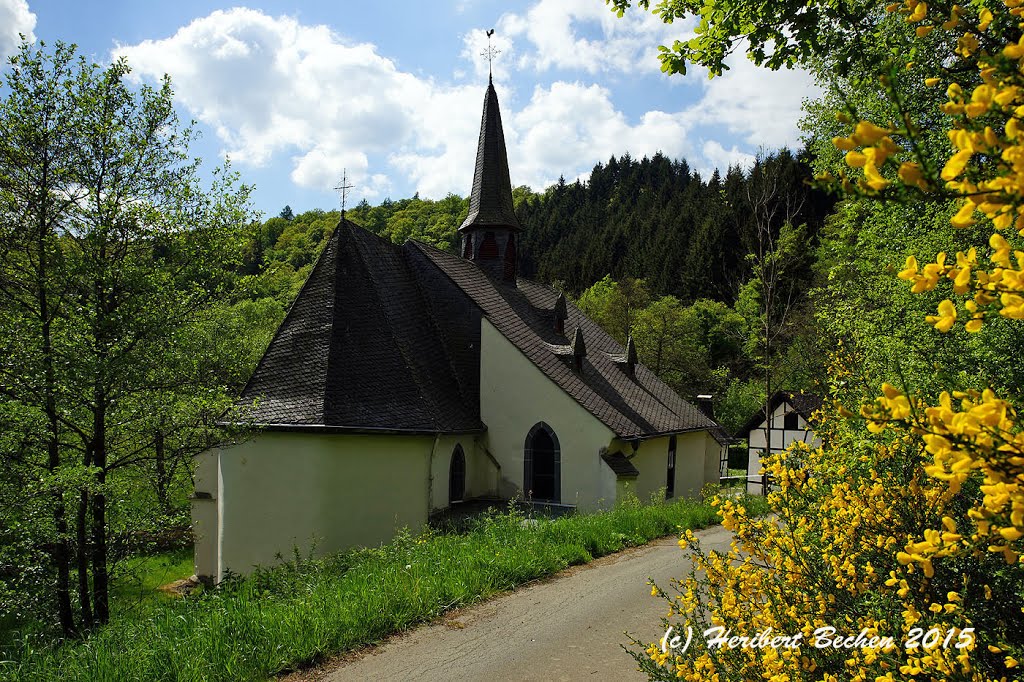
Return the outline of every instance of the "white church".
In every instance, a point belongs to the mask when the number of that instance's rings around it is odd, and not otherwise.
[[[517,276],[517,242],[523,229],[515,214],[498,101],[492,82],[486,91],[468,216],[460,228],[460,256],[412,240],[398,246],[342,219],[242,393],[257,431],[245,442],[201,453],[197,459],[193,511],[196,575],[216,583],[229,571],[240,574],[314,547],[317,554],[387,542],[400,527],[420,528],[432,513],[472,499],[522,499],[549,506],[591,511],[612,506],[629,491],[643,499],[663,488],[668,496],[695,496],[706,482],[718,482],[722,457],[721,428],[639,363],[631,341],[624,349],[555,290]]]

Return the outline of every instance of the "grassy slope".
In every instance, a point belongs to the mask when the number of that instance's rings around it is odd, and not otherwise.
[[[234,680],[258,680],[381,639],[389,634],[434,618],[450,608],[475,602],[575,564],[687,528],[697,529],[718,522],[717,514],[707,505],[681,500],[665,505],[624,504],[609,512],[526,523],[515,513],[485,518],[466,534],[403,534],[382,548],[347,552],[321,561],[294,561],[275,569],[263,571],[197,598],[171,601],[155,600],[120,617],[85,641],[57,647],[24,648],[0,665],[0,678],[24,680]]]

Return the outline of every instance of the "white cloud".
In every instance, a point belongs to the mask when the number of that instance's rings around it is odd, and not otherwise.
[[[385,153],[417,136],[416,103],[430,95],[434,86],[398,69],[392,61],[379,55],[372,44],[345,44],[326,26],[306,26],[289,17],[271,17],[256,10],[236,8],[197,19],[168,38],[119,47],[115,54],[126,56],[138,75],[154,78],[170,73],[177,99],[200,120],[213,128],[235,161],[260,166],[282,151],[292,151],[294,165],[291,176],[298,185],[325,190],[336,184],[343,166],[361,180],[369,167],[368,155]],[[360,183],[364,191],[381,183]]]
[[[595,0],[539,0],[523,14],[507,13],[500,18],[497,26],[498,34],[524,38],[533,49],[519,54],[517,65],[542,71],[553,68],[582,70],[591,73],[614,71],[632,73],[640,71],[660,71],[660,63],[657,58],[659,44],[670,44],[674,38],[683,38],[692,22],[681,22],[668,26],[652,13],[640,10],[628,12],[620,19],[604,4]],[[592,37],[581,36],[580,32],[591,33]]]
[[[744,169],[749,169],[755,161],[755,155],[740,151],[735,144],[728,150],[723,147],[721,143],[715,140],[706,140],[701,147],[704,160],[708,162],[707,166],[698,169],[709,176],[715,167],[723,173],[730,167],[737,165]]]
[[[460,56],[472,64],[476,76],[481,79],[487,76],[492,65],[495,78],[500,81],[508,80],[510,76],[510,66],[517,59],[513,41],[506,34],[498,32],[491,36],[490,43],[484,29],[474,29],[463,35],[463,49]],[[499,52],[490,65],[486,56],[486,51],[489,44]]]
[[[462,56],[473,60],[478,76],[471,85],[450,85],[402,71],[371,44],[348,43],[326,27],[303,25],[290,16],[272,17],[254,9],[234,8],[197,19],[167,38],[119,47],[114,53],[126,56],[140,78],[158,78],[169,72],[179,103],[212,129],[234,161],[251,166],[288,162],[291,181],[301,187],[327,191],[337,185],[343,167],[356,188],[352,196],[379,199],[395,189],[437,199],[450,192],[465,195],[470,189],[484,91],[480,84],[487,62],[475,57],[487,40],[482,31],[466,34]],[[809,92],[809,77],[800,73],[770,74],[740,60],[725,76],[693,89],[704,96],[697,105],[679,104],[678,110],[625,114],[609,88],[589,83],[558,81],[536,86],[527,98],[521,99],[498,60],[494,74],[501,102],[513,184],[543,188],[561,176],[586,178],[594,164],[628,151],[634,158],[661,152],[672,158],[687,158],[695,168],[726,167],[750,160],[750,145],[776,146],[795,143],[801,95]],[[518,29],[495,35],[495,45],[514,58],[518,48],[511,35],[523,35],[520,44],[539,46],[580,17],[597,23],[610,36],[603,62],[586,49],[602,50],[584,38],[574,43],[583,50],[548,54],[549,66],[578,63],[577,69],[635,68],[635,51],[658,44],[649,21],[664,29],[654,16],[638,13],[631,29],[593,0],[567,0],[561,16],[573,18],[551,27],[535,20],[557,12],[551,0],[537,0],[526,13],[528,25],[516,28],[516,15],[505,15],[499,23]],[[733,134],[714,139],[723,127]],[[517,58],[540,59],[538,51]]]
[[[704,95],[698,104],[692,108],[691,113],[697,123],[723,125],[731,132],[741,136],[747,144],[772,149],[787,146],[796,150],[800,145],[800,134],[797,124],[802,114],[801,109],[803,99],[820,97],[821,91],[809,73],[801,69],[772,71],[757,66],[747,59],[743,50],[738,50],[725,61],[731,67],[722,76],[706,81]]]
[[[660,151],[669,157],[682,157],[689,151],[688,126],[682,115],[655,111],[646,112],[636,124],[630,124],[623,113],[615,109],[608,89],[595,85],[586,86],[579,83],[556,82],[548,88],[536,88],[529,104],[512,118],[518,139],[509,149],[510,165],[522,180],[513,179],[514,184],[529,184],[536,188],[546,187],[562,173],[569,179],[587,176],[595,163],[628,152],[635,157],[650,156]]]
[[[36,24],[36,15],[30,11],[27,0],[0,0],[0,62],[0,68],[6,65],[6,60],[16,52],[21,42],[21,34],[30,42],[34,41],[35,37],[33,32]]]

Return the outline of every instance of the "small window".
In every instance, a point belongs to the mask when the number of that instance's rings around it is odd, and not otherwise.
[[[504,269],[503,276],[506,281],[515,281],[516,277],[517,256],[515,242],[515,236],[510,234],[507,242],[504,259]]]
[[[674,495],[675,473],[676,467],[676,436],[672,435],[669,439],[667,466],[666,498],[672,498]]]
[[[472,260],[472,235],[466,235],[464,238],[463,259]]]
[[[785,414],[783,428],[786,430],[798,430],[798,416],[795,411],[791,411]]]
[[[479,259],[496,259],[498,256],[498,246],[493,232],[487,232],[485,235],[480,247],[479,254]]]
[[[465,483],[466,465],[464,453],[460,444],[457,444],[453,452],[450,465],[449,480],[449,504],[463,501],[465,493]]]

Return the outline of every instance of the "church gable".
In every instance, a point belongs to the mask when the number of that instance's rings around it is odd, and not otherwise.
[[[313,425],[338,428],[424,432],[460,432],[480,430],[478,407],[462,394],[444,344],[426,306],[416,278],[402,249],[345,221],[340,222],[242,396],[244,402],[259,401],[250,418],[265,426]]]

